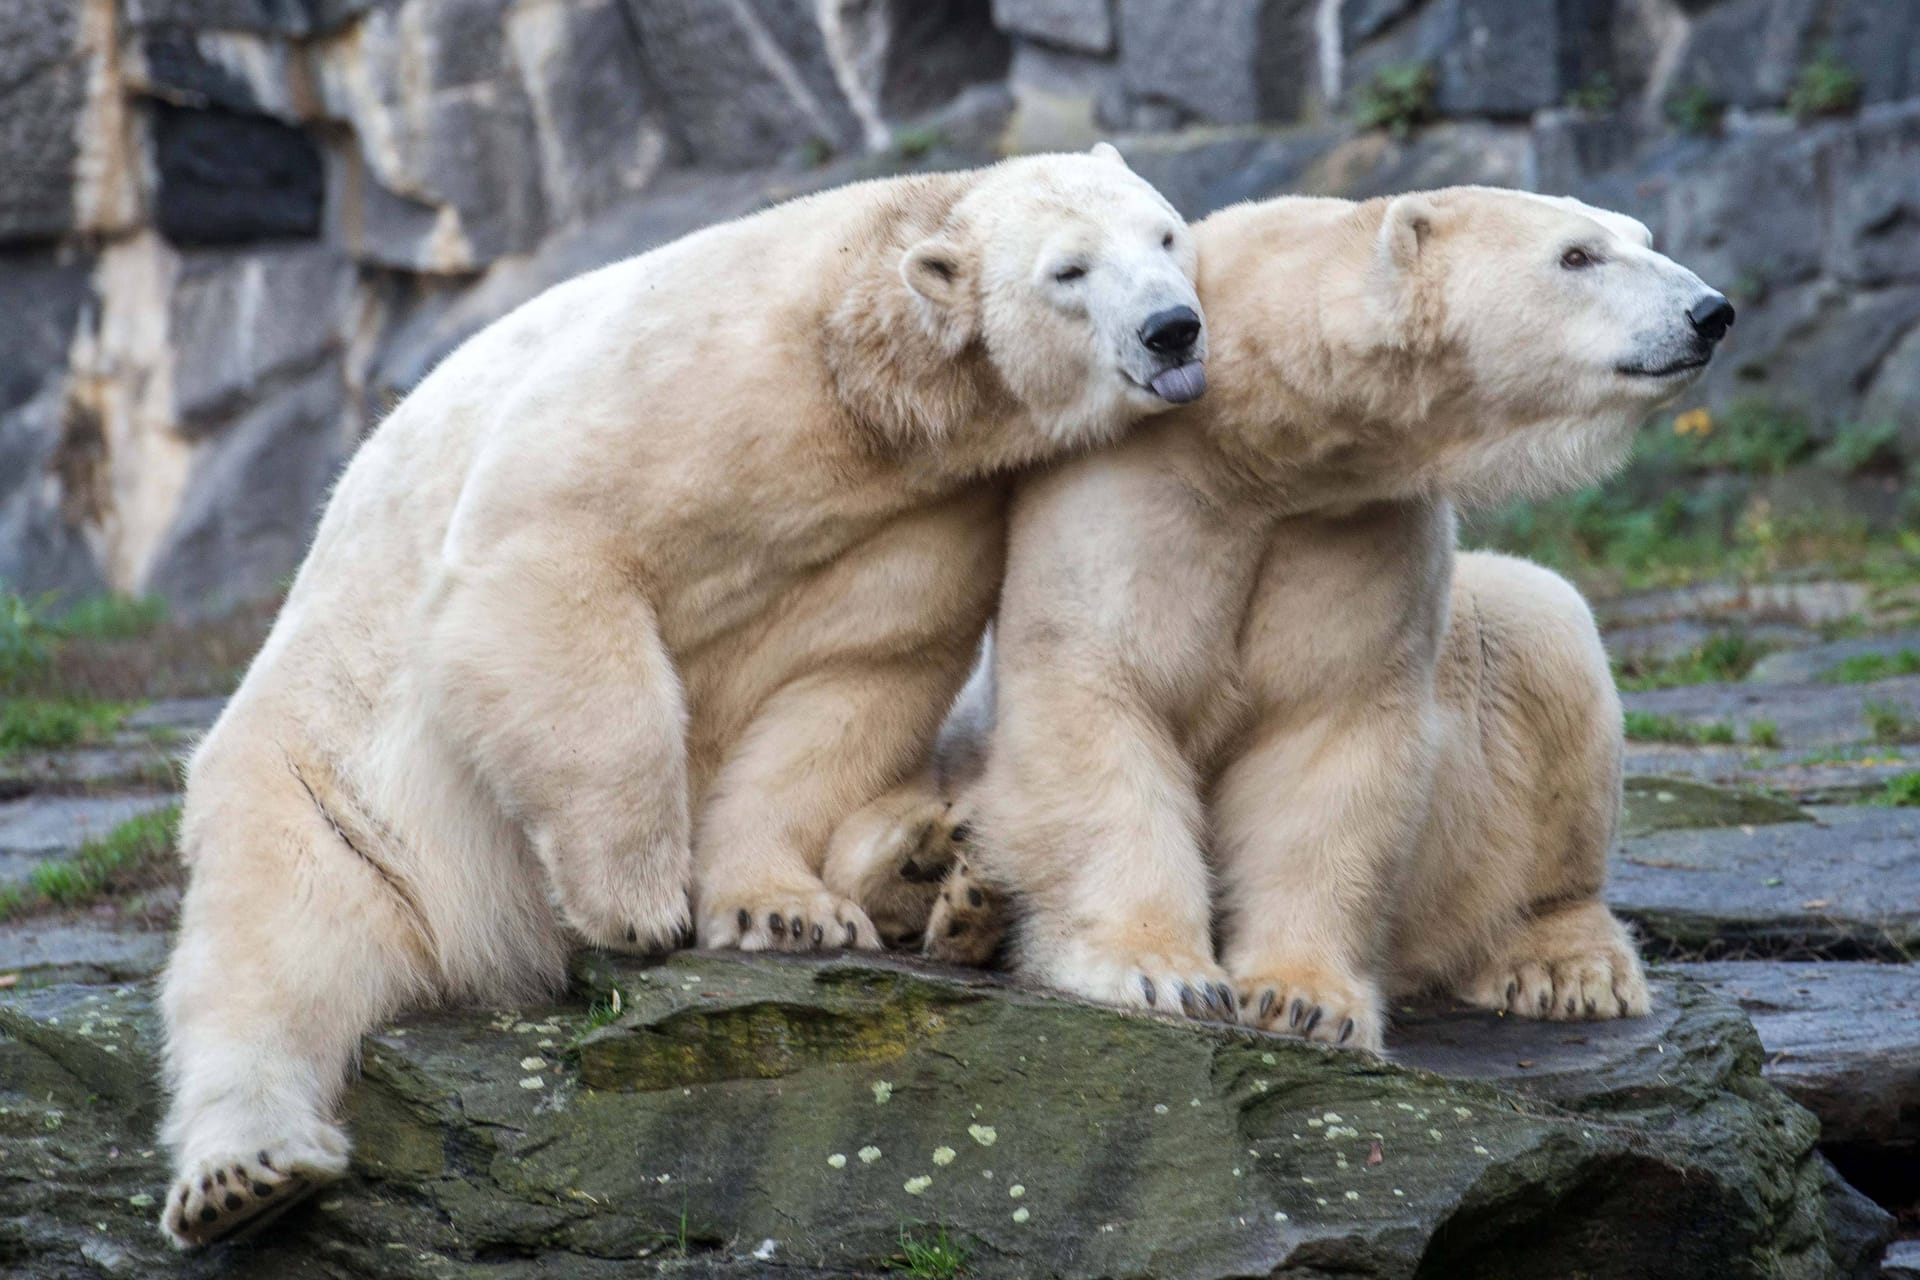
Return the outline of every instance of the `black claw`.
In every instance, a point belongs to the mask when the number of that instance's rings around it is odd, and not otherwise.
[[[177,1218],[177,1227],[179,1232],[184,1235],[190,1230],[190,1224],[183,1210]]]
[[[1218,986],[1221,1003],[1224,1010],[1230,1017],[1237,1016],[1237,1008],[1236,997],[1230,986],[1223,983]]]
[[[222,1186],[227,1185],[228,1177],[226,1170],[222,1169],[216,1171],[214,1176],[217,1183]]]
[[[1305,1014],[1305,1006],[1301,998],[1296,998],[1290,1003],[1288,1022],[1290,1028],[1298,1029]]]
[[[954,827],[950,833],[950,841],[955,844],[965,844],[969,842],[972,835],[971,822],[962,822]]]
[[[233,1168],[233,1173],[237,1181],[246,1181],[248,1174],[242,1165],[236,1164]]]
[[[1585,1001],[1585,1012],[1587,1017],[1591,1018],[1597,1016],[1598,1009],[1596,1001],[1589,999]]]
[[[971,906],[977,909],[983,907],[985,903],[985,897],[983,891],[977,888],[970,888],[968,891],[968,900]]]
[[[1195,993],[1184,981],[1178,984],[1178,994],[1183,1012],[1190,1017],[1198,1017],[1200,1005]]]
[[[1200,983],[1199,988],[1201,999],[1206,1009],[1210,1012],[1216,1013],[1220,1012],[1219,996],[1215,987],[1208,983]]]
[[[1352,1036],[1355,1030],[1355,1021],[1350,1017],[1343,1020],[1340,1029],[1337,1042],[1344,1045]]]
[[[1538,1010],[1543,1013],[1549,1011],[1551,1004],[1551,992],[1542,992],[1538,999]]]
[[[850,922],[842,922],[846,937],[846,946],[853,947],[857,942],[858,938],[858,934],[856,925]]]
[[[232,1210],[236,1210],[240,1208],[244,1202],[242,1198],[236,1192],[228,1191],[224,1198],[224,1202],[227,1209]]]
[[[257,1153],[257,1162],[264,1167],[270,1169],[274,1168],[267,1151],[263,1150]]]
[[[924,870],[914,858],[907,858],[900,868],[900,873],[903,878],[911,882],[924,883]]]
[[[947,937],[955,937],[967,931],[968,925],[963,919],[955,918],[950,921],[947,931]]]
[[[203,1223],[210,1223],[214,1221],[219,1217],[219,1213],[217,1209],[210,1205],[205,1207],[200,1211],[199,1220]]]
[[[743,934],[751,930],[752,924],[752,918],[750,912],[744,908],[740,908],[737,913],[737,926]]]
[[[1566,1002],[1566,1013],[1571,1016],[1576,1011],[1577,1005],[1577,997],[1569,996]]]
[[[1304,1035],[1311,1035],[1323,1016],[1323,1009],[1316,1005],[1312,1009],[1301,1029]]]
[[[631,944],[636,943],[638,937],[636,927],[630,924],[626,930],[626,941]]]
[[[1156,1004],[1156,991],[1155,986],[1150,977],[1142,975],[1140,981],[1145,1001],[1149,1008]]]
[[[791,922],[790,930],[793,938],[797,940],[803,936],[805,929],[805,923],[804,918],[796,915]]]
[[[768,927],[771,933],[777,936],[783,934],[785,929],[785,919],[778,913],[771,913],[768,918]]]
[[[1258,1017],[1264,1022],[1269,1016],[1275,1002],[1275,992],[1269,988],[1262,994],[1258,1008]]]
[[[1518,994],[1519,986],[1517,980],[1510,980],[1506,990],[1505,1003],[1509,1008],[1513,1005]]]

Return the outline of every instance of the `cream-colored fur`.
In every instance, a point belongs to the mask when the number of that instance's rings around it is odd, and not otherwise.
[[[486,329],[445,361],[364,444],[338,486],[272,635],[191,764],[182,829],[190,880],[163,994],[172,1103],[164,1133],[178,1172],[161,1221],[178,1244],[209,1240],[345,1168],[347,1141],[333,1113],[362,1033],[406,1006],[433,1000],[516,1000],[555,988],[572,945],[661,948],[694,925],[707,946],[877,946],[869,918],[818,878],[830,832],[919,769],[995,602],[1003,554],[1005,478],[1013,468],[1104,441],[1165,402],[1145,388],[1168,362],[1142,344],[1143,320],[1194,299],[1192,241],[1167,203],[1104,148],[1092,156],[1029,158],[975,172],[857,184],[721,226],[559,286]]]
[[[1708,352],[1686,315],[1709,291],[1692,274],[1653,251],[1639,223],[1568,201],[1471,188],[1366,203],[1289,198],[1229,209],[1200,224],[1201,292],[1214,336],[1209,395],[1116,447],[1025,481],[1016,496],[994,650],[995,703],[984,775],[964,796],[966,869],[1020,904],[1010,944],[1018,970],[1099,1001],[1245,1019],[1339,1044],[1381,1046],[1384,992],[1437,985],[1489,1006],[1560,1017],[1644,1012],[1646,989],[1630,943],[1599,897],[1619,797],[1619,712],[1593,625],[1576,592],[1544,570],[1492,556],[1455,557],[1452,501],[1551,491],[1595,479],[1617,463],[1646,413],[1693,377]],[[992,919],[946,897],[935,910],[927,946],[978,955]]]

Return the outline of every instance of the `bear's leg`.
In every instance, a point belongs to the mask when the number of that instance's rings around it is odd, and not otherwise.
[[[844,829],[849,819],[897,781],[902,763],[923,758],[946,697],[932,697],[925,663],[911,657],[880,666],[848,664],[802,676],[768,698],[714,778],[703,801],[697,836],[696,884],[698,931],[701,946],[796,950],[842,947],[879,948],[882,935],[855,898],[877,855],[900,847],[899,839],[928,832],[936,845],[945,810],[926,793],[896,792],[894,801]],[[821,874],[834,853],[836,887],[830,887]],[[933,680],[943,694],[952,690],[942,675]],[[836,831],[843,842],[830,852]]]
[[[1420,698],[1385,695],[1379,702],[1255,732],[1255,745],[1225,771],[1215,795],[1216,841],[1224,909],[1222,954],[1249,1023],[1335,1045],[1380,1052],[1386,1025],[1379,970],[1401,868],[1424,811],[1429,756]]]
[[[654,950],[680,942],[689,925],[689,803],[684,725],[687,714],[678,673],[659,634],[652,608],[632,581],[589,553],[557,558],[543,553],[548,543],[529,535],[497,547],[478,565],[463,567],[439,594],[422,656],[427,718],[457,744],[507,811],[523,824],[566,922],[590,944],[622,950]]]
[[[1415,858],[1393,949],[1400,987],[1441,985],[1472,1004],[1521,1016],[1578,1019],[1642,1015],[1650,1008],[1648,990],[1632,936],[1604,905],[1602,895],[1619,808],[1623,748],[1619,702],[1603,648],[1586,603],[1568,583],[1543,568],[1500,555],[1463,554],[1455,572],[1453,621],[1436,686],[1447,715],[1431,814]]]
[[[363,1034],[429,988],[429,965],[417,913],[407,894],[350,846],[290,777],[272,775],[285,765],[270,748],[220,796],[190,789],[183,843],[192,874],[161,996],[171,1100],[161,1137],[172,1152],[175,1180],[164,1203],[161,1227],[178,1247],[201,1245],[281,1209],[346,1170],[348,1142],[333,1114]]]

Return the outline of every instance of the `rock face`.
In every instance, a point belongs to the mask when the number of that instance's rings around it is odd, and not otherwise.
[[[1711,376],[1679,409],[1764,397],[1805,410],[1817,437],[1844,423],[1899,424],[1905,449],[1920,450],[1920,10],[1871,0],[1344,0],[211,0],[16,0],[0,12],[0,407],[0,580],[20,590],[158,592],[189,614],[269,593],[298,561],[328,483],[365,429],[452,344],[545,284],[797,191],[907,167],[982,162],[1004,148],[1083,147],[1109,132],[1188,215],[1284,191],[1364,196],[1465,181],[1570,192],[1638,213],[1671,251],[1734,295],[1742,316]],[[1809,66],[1853,83],[1802,124],[1785,109]],[[1382,111],[1409,134],[1357,130],[1355,116]],[[1879,519],[1899,515],[1895,493],[1878,499]]]
[[[16,994],[0,1002],[0,1247],[11,1264],[48,1280],[103,1274],[255,1277],[507,1275],[878,1276],[901,1257],[902,1239],[949,1238],[968,1253],[968,1274],[1017,1277],[1324,1275],[1541,1277],[1579,1258],[1586,1275],[1863,1276],[1884,1239],[1886,1219],[1847,1190],[1813,1150],[1814,1119],[1759,1080],[1760,1045],[1736,1009],[1692,983],[1662,979],[1654,1017],[1578,1030],[1458,1015],[1409,1015],[1396,1037],[1404,1065],[1389,1065],[1236,1029],[1118,1014],[966,977],[841,958],[794,961],[687,954],[653,967],[583,956],[581,988],[623,994],[624,1013],[585,1034],[580,1007],[423,1016],[372,1037],[348,1109],[358,1142],[353,1174],[250,1241],[182,1262],[169,1254],[150,1224],[164,1169],[152,1147],[151,1016],[143,990],[58,987]]]

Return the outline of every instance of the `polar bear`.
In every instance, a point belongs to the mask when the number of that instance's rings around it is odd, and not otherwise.
[[[1696,378],[1733,319],[1727,300],[1658,252],[1641,223],[1569,200],[1482,189],[1454,189],[1365,202],[1292,198],[1230,208],[1198,225],[1202,294],[1215,340],[1208,397],[1115,448],[1024,481],[1012,507],[1008,570],[993,640],[991,706],[958,712],[990,727],[978,779],[962,797],[966,851],[925,931],[931,955],[976,961],[992,950],[1002,894],[1017,908],[1009,941],[1017,970],[1098,1001],[1221,1017],[1377,1051],[1383,1042],[1383,993],[1432,988],[1524,1016],[1605,1017],[1645,1013],[1649,997],[1634,946],[1600,899],[1620,800],[1621,712],[1595,626],[1579,594],[1547,570],[1499,556],[1456,555],[1453,504],[1569,489],[1614,469],[1649,412]],[[873,895],[898,851],[869,839],[855,884]],[[913,865],[925,881],[947,860],[924,840]]]
[[[493,324],[449,357],[365,442],[338,485],[272,634],[189,767],[182,842],[191,877],[163,993],[171,1108],[163,1130],[177,1169],[161,1225],[182,1246],[209,1241],[345,1169],[347,1142],[333,1111],[362,1034],[403,1007],[436,1000],[513,1001],[554,989],[577,942],[637,950],[670,945],[691,922],[713,946],[877,946],[873,925],[818,880],[828,833],[919,766],[968,665],[999,588],[1006,478],[1014,468],[1109,440],[1134,421],[1205,389],[1191,237],[1171,206],[1106,148],[1091,155],[1024,158],[979,171],[868,182],[787,203],[560,285]]]

